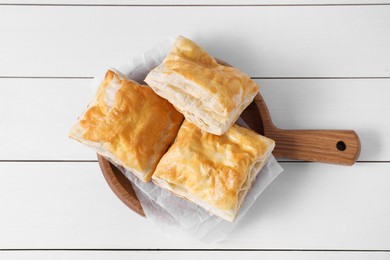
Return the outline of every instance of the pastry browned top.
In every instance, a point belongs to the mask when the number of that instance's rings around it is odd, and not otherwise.
[[[168,184],[171,191],[189,199],[193,197],[197,200],[213,206],[221,210],[230,210],[234,211],[238,206],[238,196],[241,189],[248,188],[243,186],[255,163],[266,159],[270,154],[274,146],[274,141],[266,137],[260,135],[250,130],[234,124],[226,133],[220,136],[210,134],[198,128],[193,124],[185,119],[174,143],[160,161],[153,176],[153,180],[162,180]],[[250,182],[245,185],[251,185]]]
[[[152,89],[159,95],[166,99],[176,107],[185,117],[188,120],[207,132],[219,135],[223,134],[237,119],[241,113],[253,100],[259,89],[258,85],[247,75],[237,68],[221,65],[211,56],[197,44],[186,38],[179,36],[174,43],[163,63],[151,71],[147,76],[145,80]]]
[[[141,179],[148,181],[159,160],[166,151],[169,145],[174,139],[182,121],[183,117],[169,102],[155,94],[148,86],[141,85],[128,79],[121,75],[109,70],[100,86],[95,98],[79,121],[77,125],[72,129],[71,136],[96,148],[104,154],[129,169],[142,174]]]

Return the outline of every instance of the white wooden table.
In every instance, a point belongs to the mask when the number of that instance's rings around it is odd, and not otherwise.
[[[221,0],[160,1],[154,0],[57,0],[0,0],[0,259],[154,259],[240,257],[244,259],[390,259],[390,0],[318,0],[247,0],[243,1]],[[261,85],[261,92],[278,127],[289,129],[355,129],[361,138],[362,150],[358,163],[351,167],[302,162],[281,161],[284,172],[260,197],[248,214],[226,241],[216,244],[206,244],[195,240],[167,239],[147,221],[132,212],[115,196],[106,183],[98,166],[95,153],[67,137],[68,131],[91,97],[90,82],[95,72],[103,66],[128,60],[152,47],[166,38],[181,34],[193,39],[213,55],[223,59],[245,71]]]

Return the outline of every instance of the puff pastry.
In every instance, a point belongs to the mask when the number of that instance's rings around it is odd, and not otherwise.
[[[199,46],[190,40],[179,35],[174,43],[169,53],[161,65],[152,70],[147,76],[145,80],[148,84],[156,93],[169,101],[190,121],[203,130],[218,135],[223,134],[238,118],[241,113],[253,100],[259,89],[259,86],[245,74],[236,68],[221,65],[211,56]]]
[[[109,70],[99,88],[94,100],[89,105],[85,112],[71,130],[69,136],[92,148],[102,155],[107,157],[134,173],[140,180],[149,181],[155,169],[157,164],[176,136],[183,117],[170,103],[157,95],[147,86],[141,85],[116,72]]]
[[[200,129],[185,119],[174,142],[168,151],[161,159],[152,177],[152,181],[175,194],[201,206],[211,213],[229,221],[233,221],[246,195],[257,175],[268,159],[275,145],[274,141],[245,128],[234,125],[224,134],[220,136],[214,135]]]

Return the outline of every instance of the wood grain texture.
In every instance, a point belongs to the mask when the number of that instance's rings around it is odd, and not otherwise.
[[[284,171],[267,189],[259,198],[237,228],[226,241],[216,244],[208,244],[181,237],[164,237],[157,227],[130,210],[118,199],[108,186],[97,163],[34,163],[0,163],[0,204],[2,208],[0,216],[0,248],[75,248],[131,248],[135,249],[164,248],[187,248],[191,249],[202,248],[305,249],[336,249],[377,250],[390,249],[390,192],[388,188],[390,181],[390,163],[358,163],[351,167],[311,163],[282,163]]]
[[[273,153],[276,158],[285,158],[299,160],[348,165],[353,165],[356,161],[360,153],[360,141],[355,131],[349,130],[283,130],[275,128],[265,134],[277,142]]]
[[[355,131],[351,130],[286,130],[278,128],[274,125],[265,102],[259,93],[255,98],[254,102],[260,114],[260,118],[256,118],[254,114],[245,116],[249,120],[255,123],[261,122],[262,129],[261,133],[275,141],[276,145],[273,153],[276,158],[287,158],[291,159],[350,165],[354,164],[358,157],[361,149],[359,138]],[[253,111],[254,106],[249,106],[247,111]]]
[[[266,103],[259,92],[255,97],[253,102],[242,112],[241,116],[251,129],[274,140],[276,144],[273,154],[277,159],[284,158],[299,160],[350,165],[354,164],[359,157],[361,148],[359,138],[355,131],[351,130],[284,130],[276,127],[273,122]],[[227,66],[232,66],[221,60],[216,60],[221,64]]]
[[[109,7],[39,6],[0,6],[0,58],[0,76],[93,77],[99,69],[131,59],[149,49],[168,37],[181,34],[195,40],[212,55],[223,59],[254,77],[390,77],[390,53],[388,49],[390,42],[390,32],[387,27],[390,22],[390,6],[384,6],[264,7]]]

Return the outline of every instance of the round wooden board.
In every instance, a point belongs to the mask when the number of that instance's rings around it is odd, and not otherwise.
[[[141,205],[137,197],[130,181],[119,169],[112,164],[104,157],[98,154],[97,154],[99,165],[106,180],[110,187],[119,199],[127,206],[135,212],[141,216],[145,217],[145,215]]]

